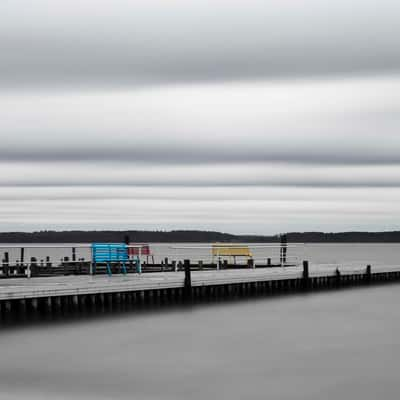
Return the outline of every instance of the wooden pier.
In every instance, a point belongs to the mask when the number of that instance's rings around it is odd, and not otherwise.
[[[325,265],[309,265],[306,260],[301,267],[295,267],[207,271],[192,271],[190,263],[187,259],[184,263],[184,271],[157,273],[114,275],[110,277],[102,275],[42,277],[32,278],[9,278],[0,282],[0,309],[2,316],[14,314],[51,313],[58,311],[79,310],[87,308],[96,309],[123,303],[140,306],[145,304],[184,303],[206,300],[211,301],[222,298],[235,298],[327,289],[335,289],[348,286],[356,286],[395,281],[400,281],[400,266],[367,266],[357,267],[346,265],[340,267]]]

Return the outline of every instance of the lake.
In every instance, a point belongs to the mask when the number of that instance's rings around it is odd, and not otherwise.
[[[399,398],[398,372],[400,364],[400,284],[382,286],[247,300],[145,312],[133,312],[94,319],[83,319],[67,323],[50,323],[3,329],[0,334],[0,399],[12,400],[17,399],[136,399],[150,400],[257,399],[315,399],[390,400]]]
[[[3,325],[0,330],[0,399],[15,400],[123,399],[148,400],[263,399],[293,400],[348,399],[356,400],[399,399],[398,373],[400,365],[400,284],[386,285],[343,290],[270,297],[181,307],[144,310],[94,316],[89,315],[67,321],[49,321],[26,325]],[[315,262],[371,262],[391,264],[397,263],[400,245],[307,245],[307,258]],[[164,245],[154,245],[155,250],[164,249]]]

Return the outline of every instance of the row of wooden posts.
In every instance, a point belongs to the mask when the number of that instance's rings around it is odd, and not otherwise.
[[[366,266],[364,273],[342,274],[338,268],[334,275],[314,277],[310,275],[309,265],[307,261],[303,262],[302,276],[297,278],[288,278],[277,280],[268,280],[267,275],[265,281],[238,282],[223,284],[209,284],[205,286],[197,286],[192,284],[192,266],[188,260],[184,260],[185,277],[183,287],[175,287],[160,289],[151,289],[147,290],[135,289],[120,292],[104,293],[93,293],[89,294],[81,293],[63,296],[25,298],[0,301],[0,313],[2,317],[13,316],[27,316],[39,314],[48,316],[57,313],[103,311],[108,310],[113,311],[134,309],[138,307],[146,306],[176,304],[190,304],[201,301],[210,301],[277,294],[299,292],[306,292],[314,290],[333,289],[344,287],[396,281],[400,281],[400,271],[381,272],[373,272],[370,266]]]

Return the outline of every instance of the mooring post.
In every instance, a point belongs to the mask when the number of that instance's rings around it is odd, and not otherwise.
[[[9,253],[7,252],[4,253],[3,266],[3,274],[7,277],[9,274]]]
[[[24,263],[24,249],[25,248],[21,247],[20,252],[20,262],[22,266]]]
[[[283,266],[286,264],[287,256],[287,236],[288,235],[284,234],[280,236],[281,241],[280,254],[280,258],[281,266]]]
[[[371,265],[367,265],[366,269],[365,278],[366,283],[370,283],[371,281]]]
[[[35,257],[31,257],[30,262],[29,270],[28,272],[29,276],[34,276],[38,275],[37,259]]]
[[[190,260],[187,259],[185,260],[184,261],[185,278],[184,285],[184,296],[185,300],[191,300],[192,296],[191,274],[190,264]]]
[[[337,268],[335,272],[336,280],[336,287],[340,287],[341,283],[341,274],[339,268]]]
[[[310,287],[309,267],[309,262],[307,261],[303,261],[303,288],[304,290],[308,290]]]

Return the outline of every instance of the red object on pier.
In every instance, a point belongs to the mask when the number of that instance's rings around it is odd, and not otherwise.
[[[131,256],[141,255],[148,256],[152,255],[149,244],[145,244],[129,243],[129,246],[137,246],[135,247],[129,247],[128,250],[128,255]]]
[[[151,255],[150,248],[150,246],[149,245],[145,245],[141,247],[141,255]]]

